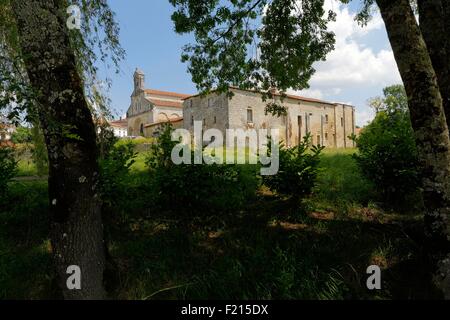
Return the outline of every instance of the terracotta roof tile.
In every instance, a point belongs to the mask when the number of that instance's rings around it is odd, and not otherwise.
[[[110,121],[109,123],[111,126],[118,127],[127,127],[127,120],[125,119],[121,119],[123,120]]]
[[[183,106],[182,101],[169,101],[154,99],[148,98],[147,100],[157,106],[167,107],[182,108]]]
[[[311,98],[295,95],[290,94],[286,94],[286,97],[289,98],[302,101],[310,102],[323,103],[323,104],[336,105],[336,103],[329,102],[317,99]],[[230,86],[230,89],[238,90],[242,91],[253,92],[257,93],[256,92],[255,90],[243,89],[237,88],[239,87]],[[182,99],[185,100],[189,98],[198,96],[201,94],[194,94],[196,95],[192,95],[185,98]],[[275,93],[275,96],[281,96],[281,94],[277,93]],[[213,92],[217,90],[214,90],[210,92]]]
[[[169,122],[171,123],[175,123],[183,120],[183,117],[176,117],[178,118],[173,118],[165,121],[161,121],[157,122],[144,125],[145,128],[150,127],[161,124]]]
[[[150,89],[145,89],[144,91],[149,94],[160,95],[165,96],[176,97],[182,99],[189,97],[191,95],[165,91]]]
[[[335,103],[325,101],[318,99],[306,97],[295,95],[290,94],[286,94],[286,97],[297,100],[305,101],[310,102],[315,102],[319,103],[330,104],[335,105]],[[280,96],[280,94],[275,94],[278,96]]]

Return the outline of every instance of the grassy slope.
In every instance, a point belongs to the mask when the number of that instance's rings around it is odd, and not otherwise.
[[[209,226],[193,221],[188,228],[153,211],[146,203],[146,192],[152,192],[142,188],[143,154],[139,155],[127,193],[129,200],[116,209],[117,218],[108,231],[108,239],[111,253],[117,262],[118,270],[115,274],[112,297],[125,299],[236,298],[293,298],[297,299],[394,298],[431,297],[431,293],[418,262],[419,249],[416,244],[420,228],[417,217],[383,213],[371,201],[371,186],[362,179],[351,156],[352,151],[329,150],[323,155],[322,164],[323,169],[313,196],[305,202],[308,214],[301,210],[292,213],[283,201],[263,189],[256,200],[248,205],[225,225]],[[0,213],[0,298],[39,298],[55,296],[50,260],[46,219],[46,184],[41,182],[12,183],[12,201]],[[371,264],[378,264],[383,268],[383,286],[381,291],[371,292],[365,289],[365,268]]]

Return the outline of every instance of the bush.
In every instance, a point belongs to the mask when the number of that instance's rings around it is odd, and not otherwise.
[[[106,158],[118,141],[118,137],[115,137],[114,132],[111,127],[110,128],[107,124],[103,123],[103,124],[98,125],[96,129],[97,131],[96,141],[99,152],[99,156],[101,160],[102,159]]]
[[[118,204],[123,195],[127,190],[127,184],[129,173],[129,168],[133,165],[136,154],[134,151],[134,146],[131,144],[119,144],[121,145],[112,146],[108,153],[100,161],[100,172],[101,170],[100,178],[103,202],[110,207]]]
[[[378,106],[376,117],[368,126],[364,128],[356,141],[359,153],[354,156],[362,172],[374,184],[378,197],[389,207],[398,209],[404,206],[413,197],[417,196],[420,184],[417,154],[413,131],[406,103],[396,98],[402,87],[394,86],[385,89],[385,97]]]
[[[147,145],[152,144],[155,142],[155,138],[148,138],[142,137],[138,137],[136,138],[131,139],[129,138],[122,138],[117,141],[116,145],[127,144],[131,143],[133,146],[137,147],[141,145]]]
[[[235,213],[246,201],[255,195],[259,183],[256,174],[257,166],[247,165],[231,165],[221,164],[203,165],[185,164],[175,165],[171,159],[171,152],[177,141],[171,141],[172,128],[167,126],[152,148],[146,160],[146,164],[150,169],[154,200],[159,207],[181,214],[185,218],[210,216],[219,213]],[[191,150],[191,160],[194,154]]]
[[[291,148],[287,148],[282,144],[279,145],[279,172],[275,175],[263,177],[263,183],[271,190],[288,197],[297,202],[306,196],[310,195],[315,184],[318,173],[318,169],[320,161],[320,155],[324,147],[320,146],[310,146],[311,137],[309,135],[304,137],[303,141],[298,145]]]
[[[25,143],[31,143],[33,140],[33,135],[30,128],[26,127],[17,127],[15,132],[11,135],[11,140],[14,144]]]
[[[6,195],[8,182],[13,178],[16,173],[17,169],[17,162],[14,157],[14,149],[7,147],[0,147],[0,200]]]

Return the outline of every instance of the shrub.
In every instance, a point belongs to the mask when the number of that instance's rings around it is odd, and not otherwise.
[[[148,138],[142,137],[139,137],[131,139],[129,138],[122,138],[117,140],[116,145],[127,144],[131,143],[133,146],[137,147],[140,145],[149,145],[154,143],[155,142],[155,138]]]
[[[118,141],[118,138],[114,136],[114,133],[112,129],[106,124],[104,123],[97,126],[97,138],[96,140],[99,152],[100,159],[102,159],[106,158]]]
[[[0,200],[6,195],[8,182],[13,178],[16,173],[17,169],[17,162],[14,157],[14,149],[7,147],[0,147]]]
[[[19,126],[21,127],[17,127],[15,131],[11,136],[11,141],[16,144],[25,143],[31,143],[33,140],[33,136],[30,128]]]
[[[275,175],[263,177],[263,182],[269,189],[282,195],[290,197],[292,200],[299,201],[304,197],[310,195],[315,184],[318,173],[318,169],[320,161],[320,155],[324,147],[320,146],[310,146],[311,137],[309,135],[304,137],[303,141],[298,145],[291,148],[287,148],[282,144],[279,145],[279,172]]]
[[[118,203],[127,189],[127,184],[129,173],[129,168],[133,165],[136,154],[134,151],[134,146],[131,144],[121,144],[116,146],[112,146],[108,153],[100,161],[100,172],[101,170],[100,178],[103,202],[107,205],[112,206]]]
[[[379,100],[375,119],[366,127],[362,131],[356,142],[359,152],[354,156],[363,174],[374,184],[377,194],[386,205],[397,209],[404,206],[412,196],[417,196],[420,184],[417,154],[413,130],[410,121],[406,100],[398,97],[403,87],[395,86],[385,88],[385,98]]]
[[[192,165],[186,164],[175,165],[171,159],[171,152],[177,141],[171,141],[172,126],[166,126],[156,143],[152,145],[152,149],[146,160],[146,164],[150,169],[154,200],[156,204],[162,208],[181,214],[181,218],[206,217],[219,213],[234,213],[250,198],[255,195],[259,183],[256,174],[257,166],[216,164],[209,165],[203,164]],[[193,159],[193,152],[191,151],[191,159]]]

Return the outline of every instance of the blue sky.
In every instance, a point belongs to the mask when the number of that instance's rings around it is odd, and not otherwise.
[[[350,103],[356,107],[357,115],[357,124],[363,125],[373,116],[367,105],[367,99],[381,94],[382,87],[401,82],[387,37],[384,25],[379,14],[375,13],[372,22],[365,28],[361,28],[353,21],[354,15],[361,2],[354,0],[351,5],[340,5],[337,0],[326,0],[327,8],[337,11],[337,21],[330,26],[337,36],[336,50],[328,55],[326,62],[321,62],[316,65],[317,72],[310,81],[311,88],[297,94],[338,102]],[[125,60],[121,62],[120,73],[116,75],[114,71],[101,66],[101,75],[112,78],[112,87],[109,93],[112,103],[113,112],[118,116],[124,114],[129,105],[132,88],[132,75],[137,66],[146,73],[146,87],[184,93],[196,93],[195,86],[186,70],[187,66],[180,61],[181,50],[184,44],[192,41],[192,37],[179,35],[174,32],[170,17],[173,9],[168,0],[109,0],[110,5],[115,12],[121,29],[120,36],[121,44],[127,54]]]

